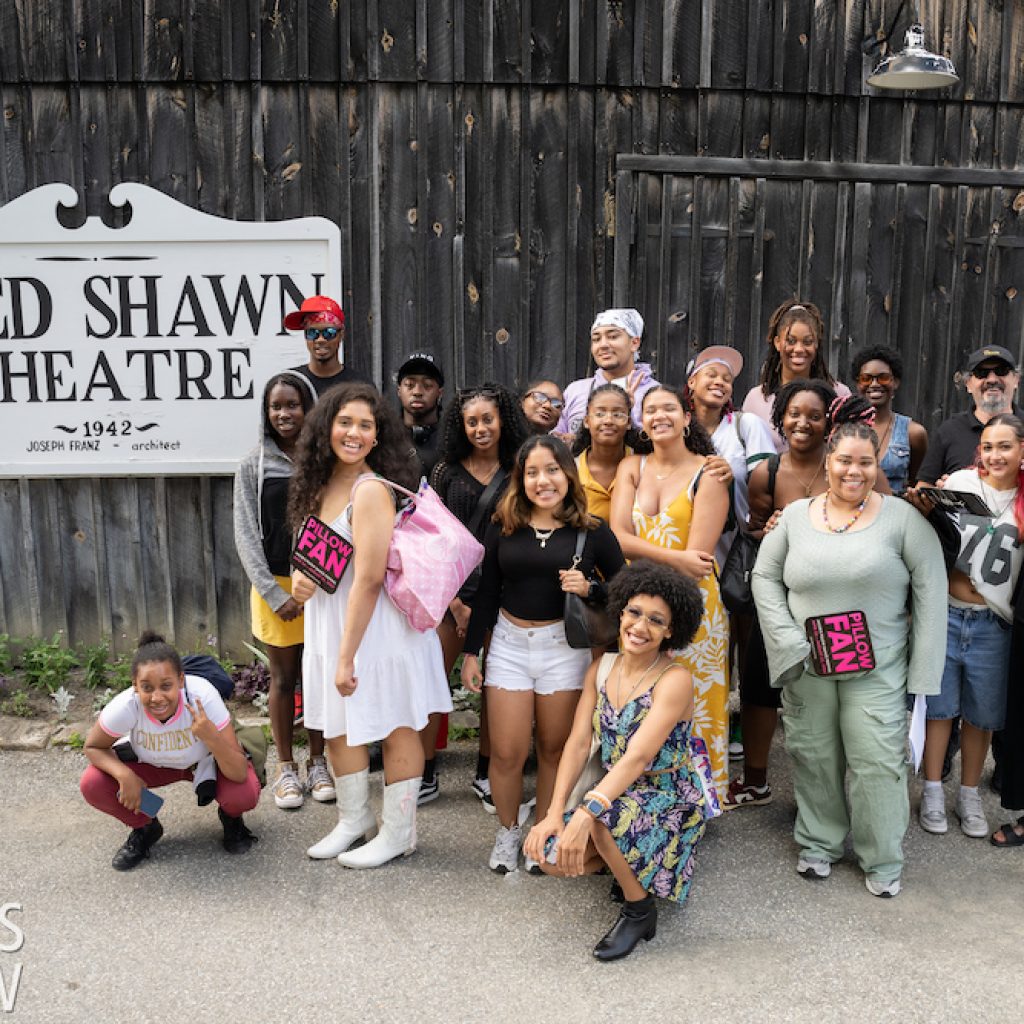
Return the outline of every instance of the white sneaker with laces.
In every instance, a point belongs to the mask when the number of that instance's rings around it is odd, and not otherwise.
[[[940,794],[938,800],[930,800],[926,794],[923,798],[919,811],[919,822],[923,830],[933,834],[946,834],[948,826],[944,797]]]
[[[522,832],[519,824],[508,828],[503,826],[499,828],[489,861],[489,866],[491,870],[501,874],[508,874],[518,870],[518,862],[522,839]]]
[[[961,792],[956,805],[955,811],[960,821],[961,830],[966,836],[974,838],[983,838],[989,835],[989,824],[985,815],[980,794],[975,790],[971,792]]]
[[[295,809],[301,807],[304,801],[304,791],[299,779],[296,762],[282,762],[279,766],[279,773],[273,784],[272,790],[276,806],[282,809]]]

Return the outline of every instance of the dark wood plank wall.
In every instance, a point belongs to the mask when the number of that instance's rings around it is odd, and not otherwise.
[[[928,44],[951,55],[963,79],[956,89],[915,98],[877,94],[863,83],[890,25],[899,45],[908,15],[897,0],[225,0],[4,0],[0,9],[0,203],[49,181],[69,181],[83,197],[75,216],[113,216],[105,196],[118,180],[143,181],[205,212],[243,220],[325,215],[341,225],[350,362],[385,381],[407,350],[428,345],[440,355],[453,385],[492,376],[516,384],[537,373],[567,381],[587,371],[587,331],[595,311],[617,299],[639,305],[649,324],[646,346],[665,375],[678,376],[695,345],[732,340],[757,368],[768,313],[794,291],[826,310],[833,364],[843,372],[850,349],[870,340],[896,344],[909,359],[902,406],[931,425],[960,405],[950,379],[964,351],[983,339],[1021,350],[1023,192],[1019,185],[767,177],[742,168],[711,173],[618,168],[622,154],[892,164],[943,170],[1024,168],[1024,6],[1011,0],[921,0]],[[234,654],[247,634],[247,597],[231,539],[229,479],[131,479],[119,481],[0,481],[0,630],[20,635],[64,631],[75,643],[109,634],[123,648],[146,623],[163,629],[187,647],[213,636]],[[44,540],[59,545],[60,561],[43,558]],[[153,524],[157,540],[142,542],[139,523]]]

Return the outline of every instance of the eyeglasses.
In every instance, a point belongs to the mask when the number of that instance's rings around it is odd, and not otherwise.
[[[328,341],[332,341],[339,336],[339,328],[331,326],[329,327],[319,328],[309,327],[304,330],[304,337],[307,342],[315,342],[319,336]]]
[[[979,366],[970,372],[975,379],[983,380],[993,373],[999,378],[1003,378],[1014,372],[1014,368],[1004,363],[993,365]]]
[[[639,622],[645,620],[651,628],[661,631],[665,631],[669,629],[670,623],[657,614],[651,615],[646,615],[639,609],[633,606],[627,606],[623,609],[621,618],[629,624],[634,624]]]
[[[597,421],[610,420],[615,423],[624,423],[629,421],[629,413],[621,411],[598,410],[587,415]]]
[[[876,381],[883,386],[888,386],[892,384],[895,378],[891,372],[885,372],[874,374],[862,372],[857,377],[857,384],[862,387],[869,387],[871,383]]]
[[[542,405],[549,404],[555,411],[561,411],[564,406],[564,401],[559,398],[553,398],[541,391],[532,391],[528,393],[528,397],[532,398],[536,403]]]

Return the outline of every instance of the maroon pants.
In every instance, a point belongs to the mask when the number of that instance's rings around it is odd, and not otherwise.
[[[80,790],[87,803],[133,828],[140,828],[152,820],[142,813],[129,811],[117,799],[119,784],[115,778],[91,764],[83,774],[80,781]],[[259,800],[261,787],[251,763],[247,763],[247,776],[243,782],[233,782],[217,771],[215,799],[227,816],[237,817],[254,808]],[[176,782],[192,780],[192,772],[188,770],[160,767],[140,762],[130,762],[126,765],[139,777],[147,788],[153,789]]]

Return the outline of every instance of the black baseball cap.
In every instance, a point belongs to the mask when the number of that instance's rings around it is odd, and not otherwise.
[[[1010,351],[1003,346],[991,345],[979,349],[971,353],[967,360],[966,371],[971,372],[982,363],[991,360],[997,360],[1005,363],[1012,368],[1016,368],[1016,360]]]
[[[413,353],[407,357],[398,370],[396,379],[399,382],[406,377],[415,374],[423,374],[433,377],[442,387],[444,383],[444,377],[440,366],[433,354],[421,351]]]

